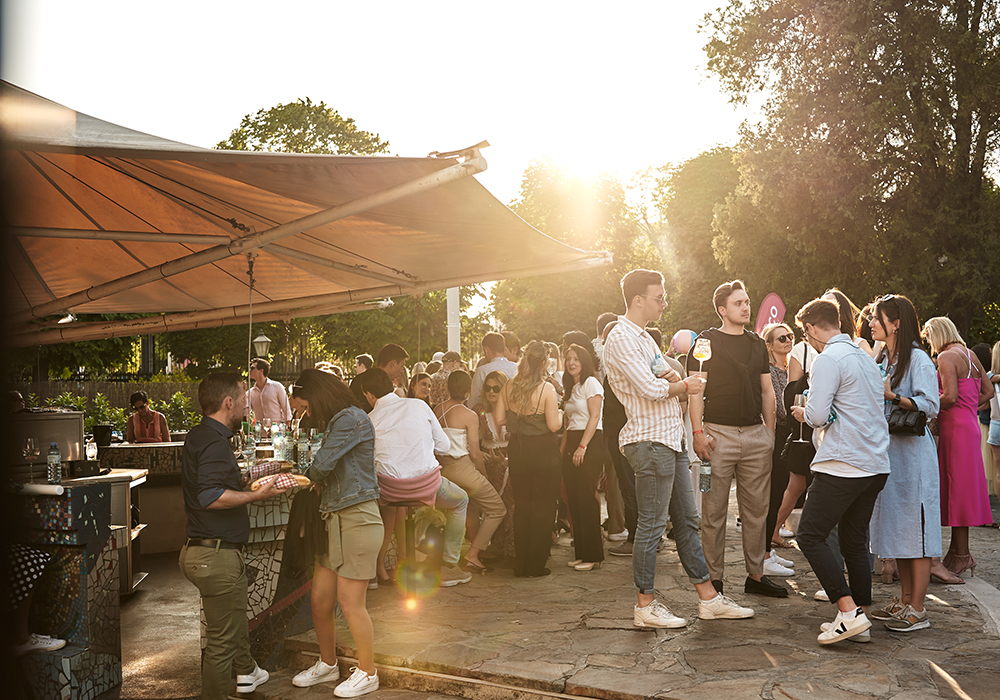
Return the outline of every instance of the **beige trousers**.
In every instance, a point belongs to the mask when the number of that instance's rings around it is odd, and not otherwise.
[[[487,548],[493,535],[507,513],[501,498],[484,474],[479,472],[469,456],[465,455],[459,458],[438,456],[442,467],[441,475],[464,490],[469,496],[469,518],[476,517],[481,512],[483,519],[471,545],[481,551]]]
[[[712,468],[711,491],[702,494],[702,545],[712,580],[722,580],[725,566],[725,542],[729,497],[732,479],[736,478],[738,508],[742,524],[742,539],[747,573],[754,576],[762,574],[764,561],[768,551],[766,524],[770,493],[771,461],[775,433],[763,424],[743,427],[704,423],[705,432],[714,439],[714,450],[711,457]]]

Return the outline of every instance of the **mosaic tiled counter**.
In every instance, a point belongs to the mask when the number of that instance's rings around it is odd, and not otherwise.
[[[122,679],[118,549],[124,546],[129,536],[128,527],[111,527],[111,485],[107,483],[67,485],[62,496],[20,495],[25,526],[23,541],[51,553],[52,557],[45,575],[38,581],[30,628],[67,640],[66,648],[53,652],[35,652],[19,659],[37,697],[44,700],[57,699],[88,700],[120,684]]]
[[[252,655],[260,666],[271,669],[276,668],[283,660],[284,640],[289,637],[312,629],[310,600],[311,580],[308,576],[293,576],[283,564],[282,550],[292,498],[300,489],[294,489],[284,494],[270,499],[253,502],[248,505],[251,529],[249,543],[243,555],[246,561],[249,592],[248,618]],[[202,614],[201,645],[205,646],[205,622]]]
[[[170,442],[168,443],[140,444],[120,443],[101,448],[99,457],[103,467],[109,467],[113,469],[133,469],[146,470],[150,477],[155,477],[181,474],[181,458],[184,442]]]

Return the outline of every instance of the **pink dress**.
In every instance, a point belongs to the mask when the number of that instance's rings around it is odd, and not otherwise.
[[[947,409],[942,409],[938,416],[939,435],[938,452],[940,477],[942,525],[954,527],[978,526],[993,523],[981,447],[981,433],[976,413],[980,391],[980,379],[971,377],[971,358],[968,378],[958,378],[958,396],[954,405]]]

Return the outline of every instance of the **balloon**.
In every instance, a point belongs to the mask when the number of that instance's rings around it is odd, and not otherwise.
[[[671,343],[671,348],[678,354],[688,354],[697,335],[694,331],[683,329],[676,332],[673,337]]]

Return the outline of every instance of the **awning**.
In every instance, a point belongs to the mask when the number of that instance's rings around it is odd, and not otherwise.
[[[74,111],[4,82],[0,96],[7,233],[5,263],[8,338],[18,346],[247,323],[250,298],[247,253],[253,255],[253,318],[263,320],[327,314],[363,308],[362,302],[468,284],[610,265],[610,253],[575,249],[547,236],[525,223],[470,176],[487,167],[477,147],[427,158],[311,155],[220,151],[189,146],[121,127]],[[69,313],[159,313],[160,317],[121,322],[52,324],[38,319]]]

